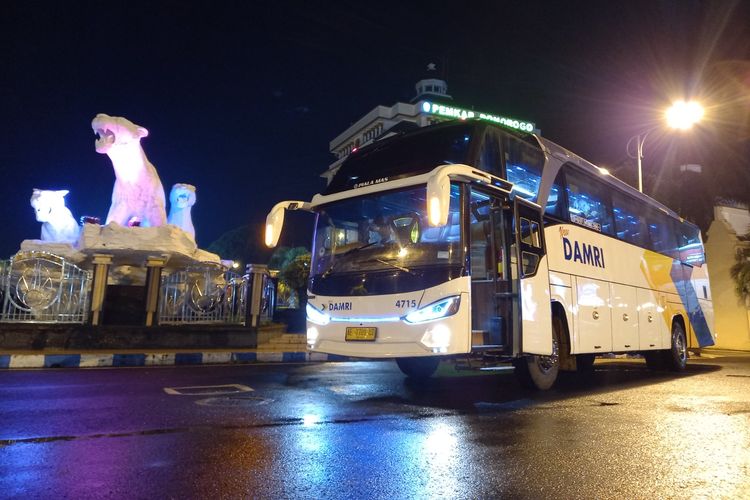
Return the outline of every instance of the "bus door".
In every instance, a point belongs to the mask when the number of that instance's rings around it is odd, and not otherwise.
[[[518,290],[519,282],[518,260],[513,254],[516,247],[513,243],[513,209],[507,197],[473,188],[469,197],[469,232],[472,310],[472,349],[477,350],[491,350],[509,354],[513,352],[514,339],[517,335],[520,315]]]
[[[549,275],[545,249],[542,212],[539,207],[516,196],[514,200],[514,238],[512,255],[518,255],[517,265],[512,266],[520,278],[520,284],[514,297],[518,297],[515,303],[520,305],[520,313],[516,315],[520,324],[514,328],[513,354],[552,354],[551,314],[549,290]]]

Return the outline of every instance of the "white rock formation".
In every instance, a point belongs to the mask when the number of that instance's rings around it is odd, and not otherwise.
[[[92,121],[92,128],[98,136],[95,145],[97,153],[107,154],[112,161],[116,178],[113,190],[111,206],[105,223],[115,222],[122,226],[127,226],[136,219],[143,227],[161,226],[167,223],[164,189],[155,168],[148,160],[140,144],[140,139],[148,135],[148,130],[135,124],[124,118],[98,114]]]
[[[75,243],[78,240],[80,228],[69,209],[65,205],[65,196],[70,192],[67,190],[46,190],[34,189],[29,203],[35,210],[37,221],[42,222],[41,233],[41,240],[49,242]]]
[[[191,216],[191,207],[196,203],[196,189],[193,185],[187,184],[179,183],[172,186],[170,194],[170,207],[168,219],[168,224],[174,225],[182,229],[195,239],[195,231]]]

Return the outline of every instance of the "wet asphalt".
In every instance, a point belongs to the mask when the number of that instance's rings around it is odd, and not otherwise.
[[[423,384],[405,379],[393,362],[368,362],[101,369],[0,371],[0,498],[660,498],[750,498],[750,355],[729,355],[691,360],[683,375],[649,371],[642,360],[599,360],[591,377],[564,376],[553,390],[541,393],[522,390],[509,370],[485,376],[441,366],[436,377]]]

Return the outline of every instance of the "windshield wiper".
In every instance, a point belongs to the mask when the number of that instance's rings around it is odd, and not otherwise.
[[[338,259],[345,256],[352,254],[365,248],[375,245],[380,242],[370,242],[360,246],[352,248],[344,252],[339,255],[333,255],[334,259],[335,259],[331,265],[321,276],[321,278],[325,278],[331,274],[334,270],[339,261]]]
[[[379,258],[376,258],[372,260],[374,260],[381,263],[392,267],[412,275],[416,276],[416,274],[414,273],[409,269],[391,262],[386,261]]]

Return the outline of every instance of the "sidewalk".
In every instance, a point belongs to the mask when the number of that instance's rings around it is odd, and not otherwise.
[[[305,334],[285,334],[269,339],[254,349],[142,349],[72,350],[52,349],[39,351],[23,350],[5,350],[0,353],[0,369],[125,367],[218,364],[235,364],[265,362],[278,362],[295,363],[337,361],[349,361],[349,357],[307,352]]]

